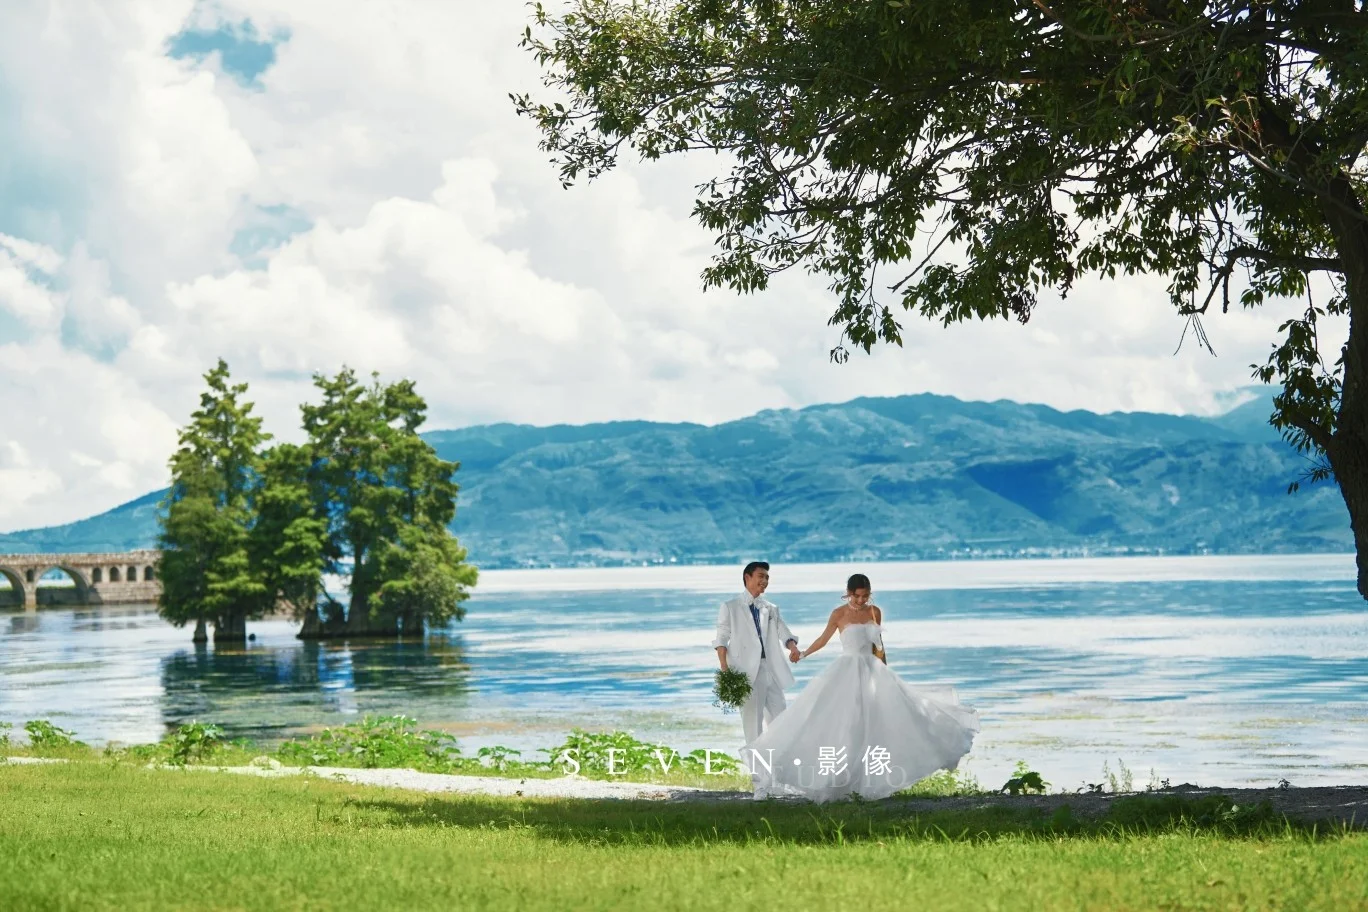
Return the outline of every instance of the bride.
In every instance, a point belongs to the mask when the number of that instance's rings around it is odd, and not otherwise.
[[[959,703],[953,692],[933,695],[915,690],[900,679],[883,661],[880,608],[870,603],[871,585],[867,576],[858,573],[848,579],[846,602],[832,611],[824,633],[800,655],[803,659],[822,649],[838,630],[843,651],[741,754],[754,774],[757,799],[772,794],[798,795],[820,803],[857,795],[867,799],[884,798],[940,769],[954,769],[970,748],[979,727],[977,711]]]

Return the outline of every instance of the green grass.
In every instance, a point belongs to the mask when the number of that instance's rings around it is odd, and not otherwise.
[[[1249,909],[1348,910],[1368,907],[1368,835],[1293,827],[1262,812],[1239,814],[1212,805],[1197,814],[1180,800],[1134,799],[1115,820],[1088,823],[1011,808],[909,817],[890,807],[853,804],[823,808],[748,801],[682,804],[436,797],[294,777],[270,780],[203,772],[150,770],[132,764],[89,761],[47,766],[0,766],[0,906],[6,909],[636,909],[947,909]]]

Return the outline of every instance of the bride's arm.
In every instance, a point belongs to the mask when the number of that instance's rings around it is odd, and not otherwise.
[[[800,654],[803,659],[819,650],[828,642],[837,629],[836,620],[838,609],[832,611],[827,625],[823,633],[805,650]]]
[[[886,655],[883,643],[881,630],[882,626],[882,614],[881,610],[878,606],[872,605],[870,607],[875,622],[879,627],[878,641],[874,646],[874,655],[887,665]]]

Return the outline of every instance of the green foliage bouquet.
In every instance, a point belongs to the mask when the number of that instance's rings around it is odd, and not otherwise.
[[[721,707],[725,713],[738,710],[751,695],[751,682],[745,673],[733,668],[717,670],[713,691],[715,698],[713,705]]]

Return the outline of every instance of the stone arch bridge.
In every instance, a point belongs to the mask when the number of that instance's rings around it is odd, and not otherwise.
[[[8,581],[9,589],[0,588],[0,602],[35,610],[40,604],[39,582],[52,570],[61,570],[71,581],[73,586],[48,586],[41,590],[43,604],[107,604],[156,602],[161,590],[157,570],[160,552],[155,549],[120,553],[82,554],[32,554],[0,555],[0,577]]]

